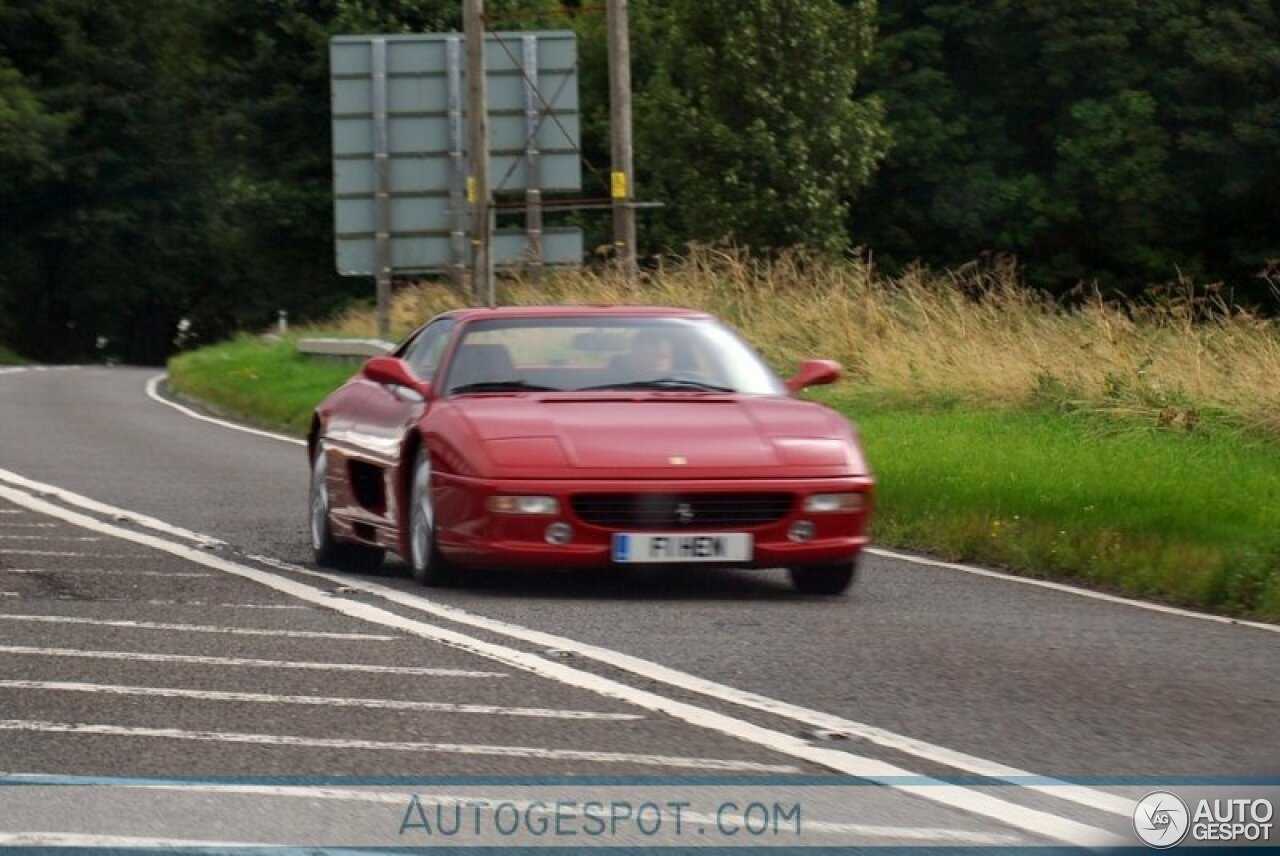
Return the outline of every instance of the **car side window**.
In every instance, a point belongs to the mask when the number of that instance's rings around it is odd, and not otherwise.
[[[407,348],[404,358],[409,364],[416,377],[422,380],[431,380],[440,358],[443,353],[454,324],[454,319],[442,319],[428,325]]]

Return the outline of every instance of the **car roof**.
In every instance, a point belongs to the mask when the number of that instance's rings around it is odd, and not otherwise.
[[[444,313],[444,317],[451,317],[461,321],[497,318],[629,317],[660,317],[696,319],[713,317],[704,311],[685,308],[650,306],[607,305],[539,305],[528,306],[474,307],[454,310]]]

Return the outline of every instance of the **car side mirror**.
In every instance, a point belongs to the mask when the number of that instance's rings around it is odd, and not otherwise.
[[[793,394],[808,387],[829,384],[837,380],[841,373],[841,366],[835,361],[819,359],[810,359],[802,362],[795,375],[784,382],[789,393]]]
[[[430,384],[416,379],[405,360],[390,356],[376,356],[367,361],[362,368],[361,374],[370,381],[410,391],[425,399],[430,392]]]

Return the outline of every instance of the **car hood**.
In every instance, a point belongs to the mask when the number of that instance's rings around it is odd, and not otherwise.
[[[564,474],[566,470],[584,478],[625,473],[638,478],[738,477],[761,475],[811,477],[866,474],[866,466],[849,423],[833,411],[814,403],[778,396],[734,396],[674,393],[654,393],[613,397],[530,396],[470,397],[454,400],[464,418],[481,441],[497,472],[513,474]]]

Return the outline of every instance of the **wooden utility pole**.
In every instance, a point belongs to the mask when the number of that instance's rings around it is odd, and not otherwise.
[[[608,52],[611,114],[612,154],[611,194],[613,202],[615,250],[620,268],[630,282],[636,274],[636,224],[634,202],[632,123],[632,100],[627,0],[607,0]]]
[[[467,194],[471,212],[471,254],[472,300],[474,304],[495,305],[492,251],[492,207],[489,184],[489,143],[485,59],[484,0],[464,0],[464,37],[466,45],[468,140],[469,166]]]
[[[392,293],[391,212],[389,146],[387,98],[387,44],[385,38],[376,37],[371,40],[371,95],[374,154],[374,207],[376,320],[378,337],[384,340],[390,339],[390,308]]]

